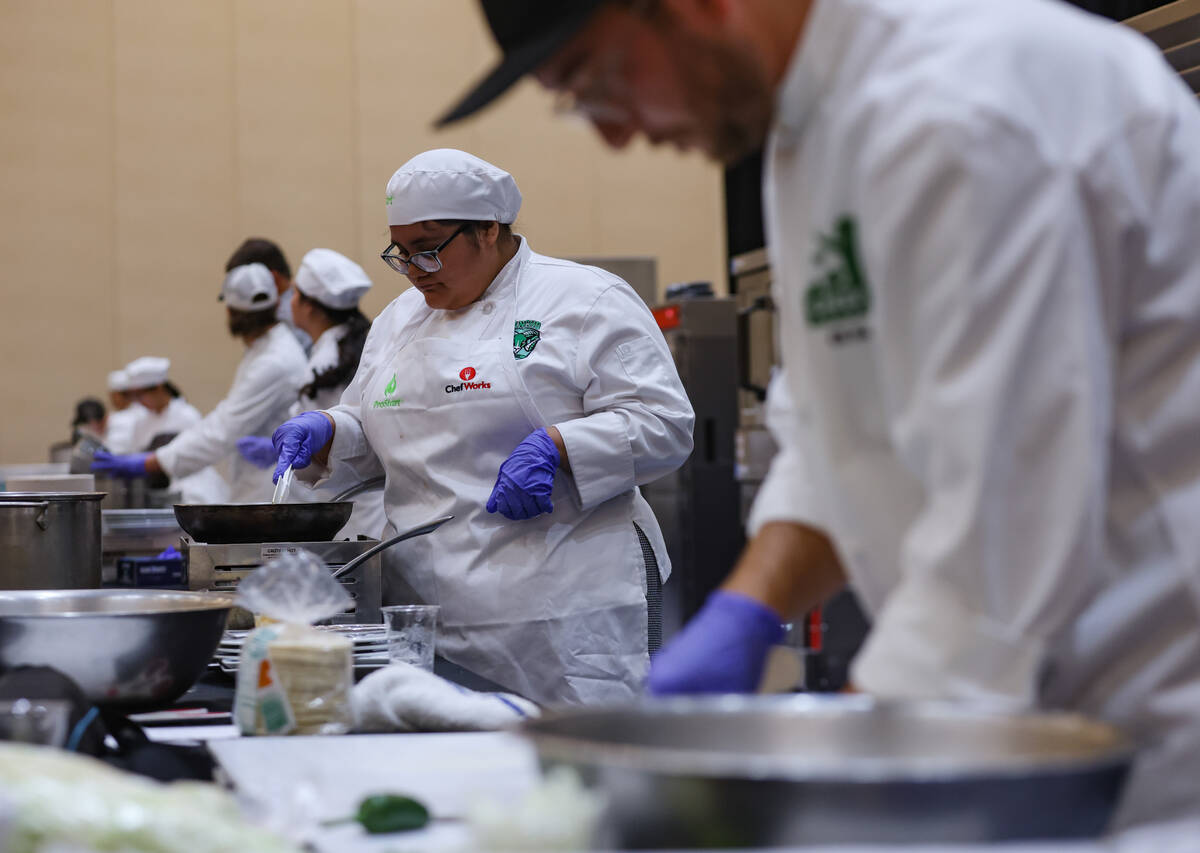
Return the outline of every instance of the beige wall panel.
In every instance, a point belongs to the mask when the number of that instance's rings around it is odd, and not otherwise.
[[[214,406],[228,386],[242,349],[225,331],[224,311],[217,302],[224,262],[237,237],[233,89],[233,15],[231,2],[161,2],[157,0],[116,0],[116,150],[119,364],[144,354],[164,355],[173,359],[172,375],[190,400],[204,412]]]
[[[206,411],[224,395],[242,348],[228,336],[216,298],[226,257],[251,232],[278,240],[296,266],[305,250],[321,244],[345,252],[363,264],[377,284],[363,305],[373,316],[407,284],[376,258],[388,241],[383,196],[387,177],[410,156],[432,147],[463,147],[513,172],[526,199],[517,225],[546,254],[652,254],[659,259],[660,281],[724,277],[720,170],[697,159],[638,146],[619,154],[604,149],[587,127],[553,117],[550,96],[525,82],[491,111],[442,133],[431,123],[497,56],[475,0],[169,0],[11,0],[0,29],[0,178],[6,204],[0,210],[0,257],[4,260],[5,331],[0,337],[0,393],[9,404],[0,434],[0,463],[37,460],[64,430],[72,403],[86,392],[102,394],[105,372],[140,354],[171,356],[175,376],[193,402]]]
[[[293,0],[235,0],[235,70],[237,159],[239,206],[237,221],[243,236],[262,235],[280,243],[295,270],[307,249],[325,246],[355,256],[358,242],[357,167],[357,92],[355,87],[353,12],[350,0],[297,3]]]
[[[4,3],[0,37],[0,179],[0,259],[3,263],[0,335],[0,400],[5,401],[0,422],[0,462],[45,462],[49,444],[69,437],[69,422],[76,399],[102,390],[113,349],[115,309],[112,300],[113,232],[112,205],[112,8],[109,2],[63,3],[26,0]]]
[[[479,69],[491,54],[490,41],[481,27],[475,0],[357,0],[355,11],[360,175],[358,189],[361,261],[376,285],[364,300],[364,309],[372,317],[408,285],[407,280],[387,268],[376,256],[389,242],[384,201],[386,183],[397,168],[417,153],[435,147],[453,147],[475,152],[478,135],[471,126],[459,126],[446,131],[434,131],[432,122],[446,107],[461,82]]]

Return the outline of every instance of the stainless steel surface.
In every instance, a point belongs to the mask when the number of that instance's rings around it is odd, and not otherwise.
[[[232,602],[232,597],[188,592],[108,589],[75,591],[0,591],[0,668],[24,665],[51,665],[76,681],[92,702],[132,710],[168,704],[187,690],[205,669],[220,640]]]
[[[101,492],[0,492],[0,589],[82,589],[99,587],[101,579]]]
[[[756,846],[850,843],[929,843],[1096,837],[1104,832],[1123,785],[1132,756],[1130,744],[1112,728],[1069,714],[1013,714],[934,703],[879,703],[864,697],[721,697],[653,703],[613,710],[579,710],[525,722],[520,731],[532,740],[543,763],[572,765],[609,797],[611,836],[600,841],[622,848]]]
[[[347,522],[353,510],[352,501],[335,502],[289,503],[281,504],[259,503],[233,504],[175,504],[174,509],[180,525],[196,542],[212,544],[310,541],[331,539]]]
[[[744,539],[739,519],[738,485],[735,479],[734,437],[737,424],[737,321],[735,300],[727,298],[684,299],[659,308],[660,317],[669,310],[679,323],[663,332],[695,413],[694,451],[680,468],[641,488],[662,529],[673,568],[671,580],[662,589],[662,634],[665,642],[695,613],[711,591],[726,576],[739,555]]]
[[[187,559],[188,585],[191,590],[209,590],[230,594],[236,590],[238,583],[275,554],[285,550],[302,548],[312,553],[335,570],[380,543],[373,539],[337,541],[260,543],[229,543],[225,544],[183,543],[183,550]],[[343,577],[338,578],[354,602],[353,609],[329,621],[336,623],[381,623],[380,607],[382,602],[381,559],[375,554]],[[239,607],[237,613],[245,614]]]
[[[105,583],[116,580],[116,563],[122,557],[135,557],[156,556],[168,547],[179,547],[183,533],[172,508],[148,509],[102,509],[102,577]]]
[[[354,558],[334,572],[332,576],[337,579],[351,572],[368,559],[397,544],[406,540],[433,532],[445,523],[453,519],[454,515],[449,515],[410,529],[381,542]]]
[[[361,493],[376,489],[382,489],[386,482],[386,476],[377,476],[354,485],[346,489],[332,498],[332,502],[337,502],[351,499]]]

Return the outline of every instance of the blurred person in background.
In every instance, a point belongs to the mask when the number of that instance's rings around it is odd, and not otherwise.
[[[305,255],[296,274],[291,292],[293,318],[296,325],[314,340],[308,359],[309,377],[291,411],[293,417],[305,411],[331,408],[339,403],[344,391],[356,372],[371,323],[359,308],[359,302],[373,284],[361,266],[334,250],[317,248]],[[338,535],[380,537],[386,523],[380,487],[354,497],[354,515]],[[250,462],[263,468],[275,468],[276,452],[270,437],[246,436],[238,441],[239,452]],[[289,493],[289,500],[327,501],[355,482],[328,483],[317,489],[297,480]]]
[[[160,472],[177,481],[229,458],[230,468],[230,498],[236,502],[268,502],[273,490],[270,475],[244,460],[236,450],[237,439],[247,435],[267,435],[286,418],[307,377],[306,356],[289,329],[275,317],[279,294],[272,272],[260,263],[237,266],[226,275],[219,298],[225,304],[229,333],[243,343],[245,351],[226,397],[201,421],[186,428],[170,443],[152,452],[114,455],[98,451],[92,466],[94,471],[132,478]]]
[[[109,452],[116,454],[128,453],[134,451],[133,436],[138,421],[146,415],[146,410],[129,395],[130,387],[128,375],[122,370],[114,370],[107,375],[109,406],[102,443]]]
[[[307,353],[313,345],[314,338],[295,323],[292,314],[293,301],[291,289],[293,284],[291,268],[281,248],[271,240],[259,237],[252,237],[246,239],[233,253],[227,261],[225,269],[227,273],[236,267],[256,263],[262,264],[269,270],[275,283],[279,298],[276,309],[276,318],[290,329],[303,349]]]
[[[71,445],[75,444],[82,437],[86,435],[102,443],[104,437],[107,418],[107,413],[103,403],[98,399],[89,397],[81,400],[76,404],[72,424]]]
[[[187,401],[169,377],[170,360],[162,357],[145,356],[135,360],[124,368],[131,387],[129,395],[146,409],[146,414],[136,424],[133,436],[133,450],[148,451],[165,446],[180,433],[200,422],[203,415]],[[229,501],[229,485],[212,465],[192,474],[177,478],[162,486],[178,492],[182,503],[223,503]]]

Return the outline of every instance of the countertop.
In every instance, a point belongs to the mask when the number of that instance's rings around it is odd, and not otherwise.
[[[211,741],[209,746],[227,780],[251,808],[269,816],[269,824],[294,831],[308,829],[315,848],[322,853],[381,853],[385,851],[478,849],[462,817],[471,805],[483,799],[502,804],[516,803],[540,778],[533,748],[511,733],[442,734],[355,735],[336,737],[239,738]],[[1088,842],[991,845],[869,845],[803,848],[810,853],[891,853],[920,850],[941,853],[1193,853],[1200,850],[1200,819],[1137,829],[1109,839]],[[427,803],[436,819],[428,829],[403,835],[371,837],[354,825],[317,829],[318,822],[351,814],[363,796],[382,791],[409,794]]]

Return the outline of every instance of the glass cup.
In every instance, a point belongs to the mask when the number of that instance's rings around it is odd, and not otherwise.
[[[389,660],[393,662],[405,662],[419,667],[427,671],[433,672],[436,637],[436,624],[440,607],[436,605],[400,605],[380,608],[387,628],[387,644]]]
[[[10,701],[0,701],[0,740],[58,747],[62,747],[67,739],[70,708],[68,702],[56,700],[52,701],[18,699]]]

